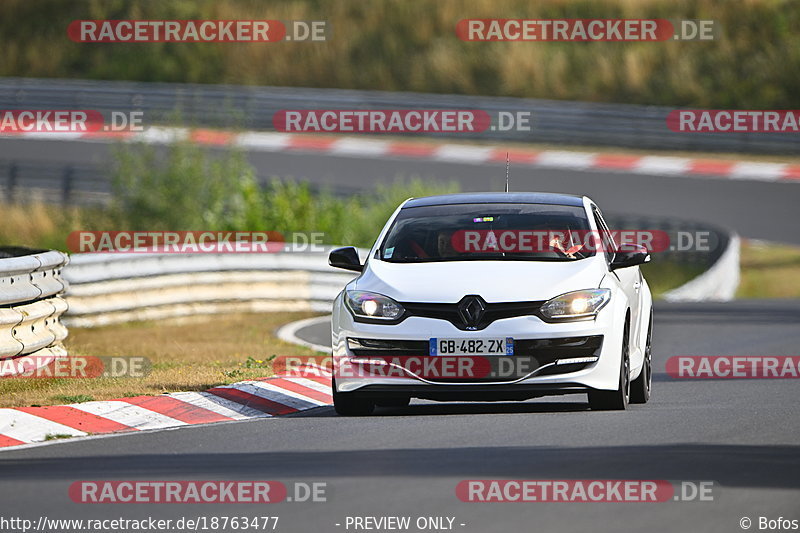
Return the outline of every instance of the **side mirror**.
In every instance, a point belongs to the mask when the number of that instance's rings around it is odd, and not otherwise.
[[[643,264],[650,261],[650,256],[646,248],[642,246],[634,244],[620,244],[615,252],[610,266],[610,270],[614,270]]]
[[[343,247],[332,250],[329,255],[329,265],[333,267],[359,272],[362,272],[363,266],[360,262],[357,250],[353,247]]]

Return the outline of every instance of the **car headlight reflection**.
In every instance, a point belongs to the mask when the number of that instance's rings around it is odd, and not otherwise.
[[[404,313],[404,309],[399,303],[388,297],[380,294],[364,291],[348,290],[345,295],[345,301],[348,308],[356,317],[381,320],[394,320],[401,317]]]
[[[596,317],[597,313],[607,304],[611,297],[611,293],[609,289],[589,289],[566,293],[553,298],[542,305],[540,312],[546,318],[551,320],[570,319],[592,318]]]

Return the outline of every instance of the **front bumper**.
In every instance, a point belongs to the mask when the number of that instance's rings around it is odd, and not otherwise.
[[[336,390],[373,398],[404,396],[437,400],[517,400],[546,395],[584,392],[591,389],[612,390],[618,386],[623,325],[625,311],[608,304],[594,320],[555,323],[547,323],[535,316],[522,316],[498,320],[479,331],[462,331],[447,321],[420,317],[410,317],[396,325],[357,323],[338,300],[334,305],[332,325],[332,342],[335,365],[350,364],[351,358],[367,359],[372,351],[361,346],[353,339],[382,340],[398,350],[375,350],[383,356],[428,356],[425,347],[429,338],[481,338],[514,337],[516,357],[534,357],[536,372],[500,379],[431,379],[425,376],[396,375],[388,377],[379,373],[339,374],[335,376]],[[553,360],[596,355],[596,361],[578,364],[555,365]]]
[[[383,385],[371,384],[362,386],[350,393],[365,399],[376,400],[406,397],[440,401],[519,401],[544,396],[578,393],[586,392],[589,388],[583,385],[575,383],[543,384],[522,383],[518,384],[499,384],[435,385],[403,384]]]

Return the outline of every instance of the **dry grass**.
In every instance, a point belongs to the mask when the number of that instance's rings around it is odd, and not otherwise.
[[[737,298],[800,298],[800,247],[755,241],[746,241],[742,243],[741,256],[741,281],[737,293]]]
[[[102,209],[98,208],[65,207],[57,204],[50,204],[40,201],[30,201],[18,203],[0,203],[0,246],[10,245],[65,250],[68,234],[73,231],[103,228],[107,219]]]
[[[61,232],[60,222],[64,220],[59,207],[36,202],[23,204],[6,204],[0,205],[0,212],[2,212],[2,224],[0,224],[0,245],[6,245],[40,247],[46,242],[51,241]],[[64,248],[66,242],[62,242],[58,248]]]
[[[152,372],[145,378],[50,379],[0,379],[0,407],[59,404],[93,400],[101,400],[140,395],[154,395],[169,392],[205,390],[215,386],[273,375],[269,359],[274,355],[313,355],[313,351],[277,339],[273,332],[282,324],[308,317],[312,313],[274,313],[192,318],[165,322],[142,322],[93,328],[72,328],[65,344],[72,356],[140,356],[148,358],[152,364]]]
[[[41,203],[4,205],[0,209],[3,214],[3,223],[0,227],[0,242],[7,242],[12,241],[16,244],[29,244],[41,242],[43,236],[54,234],[58,229],[58,223],[55,216],[57,212],[53,207]]]

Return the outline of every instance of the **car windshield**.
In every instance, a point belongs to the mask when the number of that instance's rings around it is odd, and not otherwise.
[[[388,262],[404,263],[479,260],[575,261],[594,255],[594,247],[586,243],[591,234],[585,210],[581,207],[560,205],[487,203],[428,206],[404,208],[399,213],[378,251],[378,258]]]

